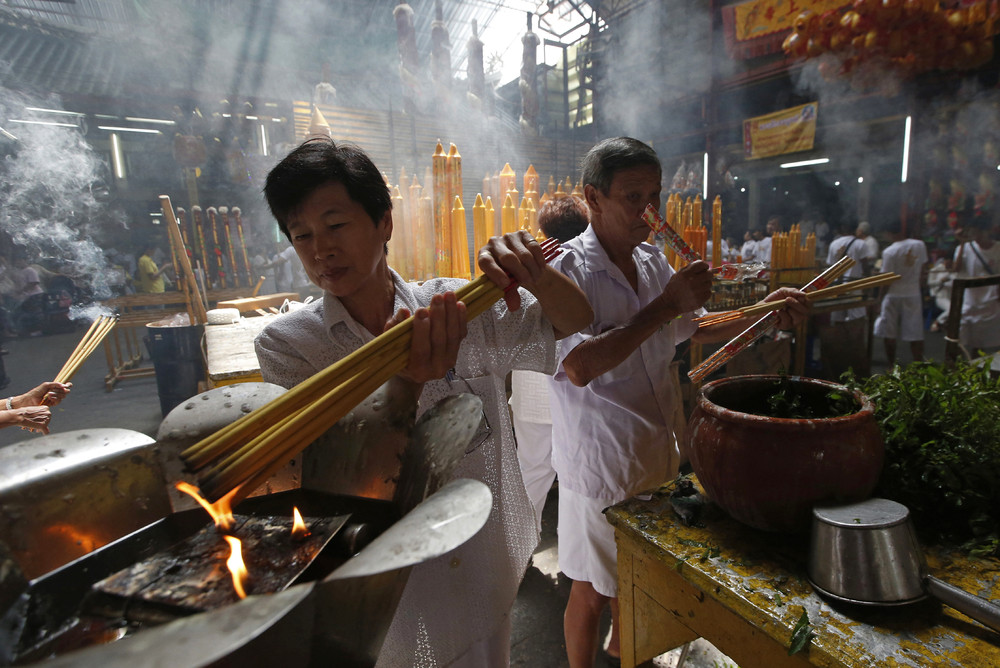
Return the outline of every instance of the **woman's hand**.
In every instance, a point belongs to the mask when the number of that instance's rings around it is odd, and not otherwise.
[[[810,305],[805,292],[789,287],[783,287],[773,292],[763,299],[764,303],[784,300],[785,307],[777,311],[779,319],[778,328],[783,329],[790,329],[798,325],[807,317]]]
[[[43,383],[24,394],[14,399],[13,403],[19,407],[44,405],[49,406],[56,405],[62,401],[70,391],[73,383],[62,383],[52,381]]]
[[[456,365],[460,345],[467,333],[466,305],[458,301],[453,292],[433,295],[429,307],[417,309],[414,315],[409,361],[407,366],[399,375],[403,378],[417,384],[441,378]],[[400,309],[386,324],[386,331],[411,316],[408,310]]]
[[[512,280],[533,293],[536,282],[541,278],[546,267],[543,250],[528,231],[521,230],[517,232],[491,238],[479,252],[477,259],[478,265],[485,275],[499,287],[505,290]],[[519,309],[521,304],[520,295],[513,289],[505,292],[504,298],[508,308],[513,311]]]

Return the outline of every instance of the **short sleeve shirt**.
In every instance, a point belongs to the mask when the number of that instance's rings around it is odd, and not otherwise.
[[[671,425],[676,401],[668,373],[676,344],[689,338],[697,328],[690,313],[661,327],[617,367],[591,381],[586,387],[576,387],[568,378],[562,365],[567,355],[579,345],[609,329],[622,325],[660,295],[674,273],[657,247],[641,243],[631,255],[638,274],[638,293],[633,290],[621,270],[611,262],[591,226],[582,234],[564,245],[554,264],[586,293],[596,315],[589,327],[559,342],[559,366],[552,380],[553,464],[561,484],[577,493],[594,498],[624,499],[636,492],[660,484],[676,473],[678,456]]]
[[[534,516],[521,477],[506,399],[505,376],[513,368],[551,374],[555,363],[555,342],[552,327],[542,314],[540,305],[529,292],[521,290],[522,308],[510,312],[502,301],[468,323],[468,333],[461,346],[455,372],[466,382],[431,381],[425,384],[417,407],[420,414],[446,396],[472,391],[481,398],[493,433],[483,445],[462,459],[453,477],[472,478],[488,484],[493,496],[493,507],[486,525],[470,540],[446,555],[414,567],[376,665],[380,668],[448,666],[474,642],[490,636],[511,609],[524,569],[537,541]],[[264,380],[290,388],[375,338],[352,318],[337,298],[328,295],[276,319],[258,335],[255,345]],[[392,271],[395,288],[394,311],[404,307],[412,311],[429,304],[433,294],[457,289],[467,281],[456,279],[433,279],[420,284],[407,283]]]

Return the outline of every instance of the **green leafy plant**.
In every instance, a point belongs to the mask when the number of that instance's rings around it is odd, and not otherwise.
[[[859,379],[845,374],[845,384],[864,393],[872,400],[885,443],[886,459],[876,494],[909,506],[917,528],[925,539],[942,544],[963,546],[974,555],[999,554],[1000,538],[1000,381],[990,375],[989,369],[960,361],[952,369],[933,363],[914,363],[904,367],[897,366],[885,374]]]

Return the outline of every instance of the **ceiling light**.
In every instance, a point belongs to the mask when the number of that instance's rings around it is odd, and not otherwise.
[[[780,168],[790,168],[822,164],[830,162],[830,158],[819,158],[815,159],[801,161],[781,164]]]
[[[84,116],[85,114],[79,112],[75,112],[62,110],[51,109],[31,107],[25,107],[26,110],[41,113],[47,113],[80,117]]]
[[[864,179],[864,177],[858,177],[858,184],[863,183]]]
[[[139,122],[150,123],[155,124],[174,125],[177,123],[172,120],[151,118],[133,117],[125,117],[125,121]]]
[[[901,182],[906,184],[908,175],[908,165],[910,148],[911,126],[911,116],[907,116],[905,120],[903,152],[901,174]]]
[[[77,128],[77,124],[44,121],[40,121],[17,119],[9,119],[9,122],[14,123],[38,125],[72,128]]]
[[[98,129],[115,132],[129,132],[151,134],[162,134],[159,130],[143,128],[134,128],[111,126],[98,126]]]

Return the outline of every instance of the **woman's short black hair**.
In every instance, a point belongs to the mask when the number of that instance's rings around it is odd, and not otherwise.
[[[591,185],[607,196],[614,177],[618,171],[637,167],[650,166],[662,171],[660,161],[654,150],[648,145],[636,139],[628,137],[617,137],[603,140],[593,147],[582,160],[582,178],[584,186]]]
[[[337,143],[330,138],[319,137],[306,140],[274,167],[268,174],[263,191],[269,207],[281,230],[289,240],[288,221],[316,189],[332,182],[343,184],[352,200],[358,202],[377,225],[386,212],[392,209],[391,195],[383,176],[365,152],[357,146],[347,143]]]

